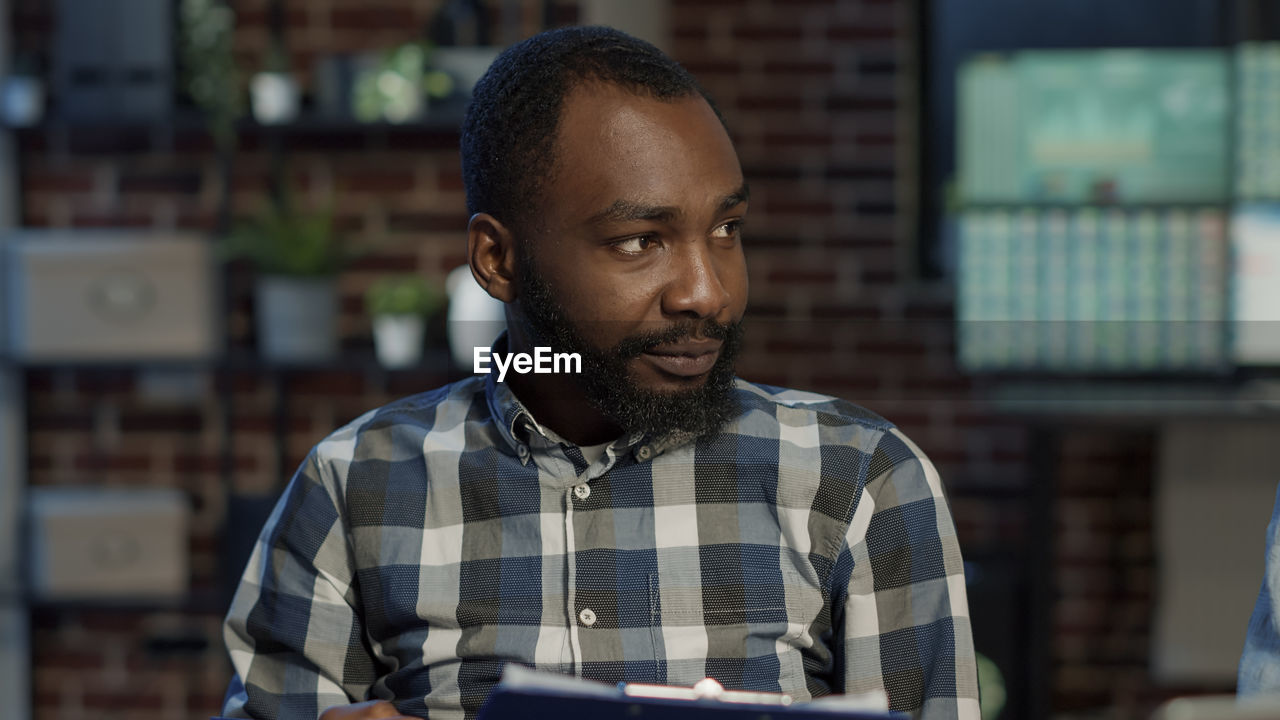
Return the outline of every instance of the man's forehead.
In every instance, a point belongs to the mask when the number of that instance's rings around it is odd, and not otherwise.
[[[609,137],[629,128],[634,130],[636,123],[654,125],[686,124],[695,119],[704,122],[713,117],[718,127],[718,118],[704,97],[695,92],[664,97],[659,97],[642,89],[632,89],[621,85],[595,80],[588,80],[576,84],[567,94],[561,108],[557,135],[562,139],[579,140],[593,132]],[[577,137],[570,137],[576,132]]]
[[[716,113],[700,94],[660,99],[615,86],[591,83],[578,87],[567,99],[558,130],[553,164],[547,170],[545,189],[580,208],[590,205],[592,214],[637,214],[618,202],[651,206],[678,205],[682,199],[718,203],[730,196],[745,195],[744,183],[735,150]],[[672,189],[697,187],[699,197],[672,196]]]

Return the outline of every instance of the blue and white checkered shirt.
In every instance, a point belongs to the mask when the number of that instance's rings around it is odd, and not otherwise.
[[[864,409],[831,397],[736,381],[741,411],[717,434],[691,442],[656,442],[641,436],[619,438],[594,462],[533,419],[505,385],[488,376],[466,380],[371,411],[319,443],[293,478],[258,541],[226,621],[225,637],[236,673],[223,714],[233,717],[314,719],[325,707],[373,698],[392,700],[402,713],[434,718],[473,718],[508,661],[600,680],[686,685],[711,676],[727,687],[788,693],[798,700],[839,692],[887,691],[892,708],[928,718],[979,718],[976,669],[960,552],[938,474],[920,450],[891,424]]]

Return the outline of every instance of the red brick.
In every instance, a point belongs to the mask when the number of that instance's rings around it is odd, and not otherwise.
[[[253,394],[261,391],[267,381],[267,376],[251,370],[244,370],[231,373],[220,372],[215,375],[213,385],[216,392],[223,393],[230,391],[237,394]]]
[[[176,473],[213,473],[220,472],[223,467],[223,460],[220,455],[202,454],[179,454],[174,456],[172,468]],[[233,458],[232,463],[232,470],[251,472],[257,469],[257,461],[255,457],[241,455]]]
[[[756,203],[763,206],[763,211],[771,216],[784,215],[796,215],[825,216],[832,214],[834,207],[830,201],[819,199],[809,199],[797,197],[780,197],[770,196],[762,203]]]
[[[841,94],[829,97],[826,102],[826,110],[831,111],[892,111],[898,109],[898,102],[896,98],[871,95],[863,95],[855,94],[845,95]]]
[[[882,316],[882,311],[878,306],[867,304],[842,304],[840,305],[817,305],[812,308],[811,315],[815,320],[831,320],[835,319],[854,320],[879,320]]]
[[[419,18],[409,7],[378,6],[380,7],[349,8],[335,9],[330,13],[330,23],[335,30],[390,31],[401,31],[406,33],[405,42],[412,40],[419,30]]]
[[[94,419],[88,411],[41,411],[37,412],[33,410],[29,416],[28,427],[28,432],[59,432],[76,431],[87,432],[92,430],[94,426]]]
[[[873,372],[850,372],[839,374],[816,374],[813,378],[813,386],[819,392],[842,397],[881,389],[881,378]]]
[[[199,718],[216,716],[222,708],[223,693],[193,691],[188,693],[186,704],[188,712],[194,717]],[[225,686],[231,678],[227,677],[216,683]]]
[[[82,613],[78,617],[78,625],[89,632],[100,632],[130,634],[136,634],[146,622],[146,617],[143,613],[128,611],[91,611]]]
[[[191,209],[183,209],[178,212],[175,221],[176,228],[181,230],[212,231],[217,225],[217,216],[214,212]]]
[[[873,180],[892,181],[898,176],[893,166],[877,164],[864,164],[855,166],[843,165],[832,165],[827,167],[824,173],[825,178],[832,180]]]
[[[33,659],[38,667],[44,669],[66,671],[71,672],[83,670],[98,670],[106,664],[100,649],[88,648],[73,651],[62,647],[55,647],[51,648],[43,644],[33,644]]]
[[[81,393],[88,395],[117,394],[123,394],[132,392],[134,388],[134,373],[130,370],[116,370],[102,369],[80,371],[76,373],[75,382],[76,389]]]
[[[201,431],[205,425],[205,419],[200,413],[180,411],[129,411],[121,415],[120,422],[120,429],[125,432],[168,432],[193,433]]]
[[[733,26],[732,34],[735,39],[757,41],[761,40],[778,41],[800,41],[804,35],[803,29],[797,26],[790,26],[780,22],[771,24],[745,24]]]
[[[837,273],[830,270],[809,270],[792,268],[774,270],[768,273],[766,277],[767,282],[778,284],[792,284],[809,286],[814,285],[834,285],[838,278]]]
[[[880,286],[897,284],[901,278],[896,270],[868,270],[860,273],[860,280],[864,285],[873,286]]]
[[[386,193],[406,192],[413,189],[415,185],[415,178],[413,172],[405,170],[385,169],[381,170],[347,170],[337,177],[337,187],[340,192]]]
[[[747,315],[754,319],[763,319],[786,318],[788,314],[786,307],[781,305],[754,301],[749,304]]]
[[[152,226],[154,221],[153,217],[132,213],[121,213],[117,214],[91,211],[73,212],[71,226],[79,228],[139,228]]]
[[[834,140],[830,133],[812,132],[766,132],[763,136],[763,141],[766,146],[793,146],[816,147],[827,147],[833,144]]]
[[[310,371],[298,373],[290,378],[288,391],[302,395],[311,394],[325,396],[345,395],[352,396],[361,394],[364,390],[364,380],[362,374],[334,371]]]
[[[835,249],[875,249],[893,248],[898,244],[892,236],[879,236],[871,234],[851,236],[842,235],[825,237],[821,243],[824,247]]]
[[[35,194],[54,194],[87,193],[93,189],[93,180],[92,173],[87,170],[77,171],[71,170],[59,171],[42,169],[40,170],[31,170],[24,174],[21,182],[24,192]]]
[[[391,213],[388,218],[388,229],[394,232],[464,232],[470,218],[463,213],[459,214],[425,213]]]
[[[899,36],[899,32],[895,27],[857,25],[851,26],[837,26],[828,27],[825,34],[829,40],[840,42],[855,42],[877,40],[891,40]]]
[[[366,309],[364,303],[363,295],[357,294],[347,294],[339,298],[339,309],[342,314],[351,315],[360,315],[364,314]]]
[[[766,60],[763,64],[763,70],[767,73],[816,75],[830,75],[836,71],[835,63],[828,60],[807,61],[787,60]]]
[[[706,42],[710,36],[709,30],[705,27],[689,26],[675,28],[672,32],[673,38],[678,41],[686,41],[698,43]]]
[[[353,272],[396,273],[418,273],[423,272],[417,266],[417,256],[413,254],[390,252],[370,252],[351,261],[345,270]]]
[[[826,336],[803,339],[776,339],[767,341],[765,345],[766,352],[770,355],[809,355],[817,353],[825,354],[833,351],[832,337]]]
[[[948,322],[954,319],[954,304],[947,300],[937,301],[917,300],[908,302],[904,308],[903,314],[905,319],[912,320],[931,320]]]
[[[91,452],[77,454],[74,459],[74,466],[78,471],[89,472],[111,471],[134,472],[144,472],[152,469],[152,459],[144,455],[116,455],[101,453]]]
[[[137,710],[160,710],[165,706],[164,697],[160,692],[142,691],[135,689],[123,689],[116,691],[93,691],[85,692],[83,696],[83,703],[86,708],[97,711]]]
[[[743,69],[740,61],[729,59],[722,60],[708,59],[700,59],[700,60],[683,63],[686,69],[697,78],[705,80],[706,76],[719,75],[735,76],[741,73]]]
[[[436,180],[438,189],[444,191],[460,191],[464,190],[464,179],[460,170],[452,168],[438,171]]]
[[[859,341],[856,345],[859,354],[872,357],[879,356],[922,356],[927,355],[930,349],[928,345],[918,340],[903,339],[895,340],[883,340],[872,339],[864,341]]]
[[[128,171],[121,174],[118,181],[118,190],[123,193],[146,193],[195,194],[200,190],[202,183],[201,175],[195,171],[150,172]]]
[[[855,136],[855,142],[860,145],[867,146],[891,146],[896,144],[897,140],[896,135],[892,133],[860,133]]]

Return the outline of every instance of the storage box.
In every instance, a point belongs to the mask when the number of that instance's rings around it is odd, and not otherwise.
[[[194,235],[101,231],[21,231],[7,242],[9,329],[9,354],[18,361],[93,361],[196,360],[214,358],[222,348],[212,246],[208,239]]]
[[[29,497],[30,557],[30,591],[34,596],[52,600],[103,599],[179,599],[186,594],[189,582],[188,523],[189,511],[187,498],[177,490],[153,489],[111,489],[76,487],[32,487]]]
[[[154,123],[167,117],[171,112],[174,81],[174,3],[168,0],[57,0],[52,41],[52,81],[58,116],[65,121],[98,125],[107,122],[131,122]]]

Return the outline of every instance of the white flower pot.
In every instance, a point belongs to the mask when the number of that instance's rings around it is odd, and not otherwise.
[[[449,298],[447,331],[451,354],[456,367],[469,372],[473,369],[475,348],[480,347],[488,349],[506,328],[504,303],[494,298],[478,285],[468,265],[463,265],[450,272],[446,280],[446,287]]]
[[[373,317],[373,327],[376,356],[381,365],[389,369],[401,369],[415,366],[420,362],[422,355],[425,324],[424,319],[417,315],[381,315]]]
[[[296,79],[288,73],[276,72],[263,72],[253,76],[250,89],[252,108],[255,119],[260,123],[269,125],[289,123],[296,119],[299,112],[300,94]]]
[[[285,364],[327,363],[336,357],[338,348],[336,327],[337,309],[337,294],[335,281],[331,278],[306,278],[279,276],[261,276],[257,281],[255,315],[260,353],[269,362]]]

